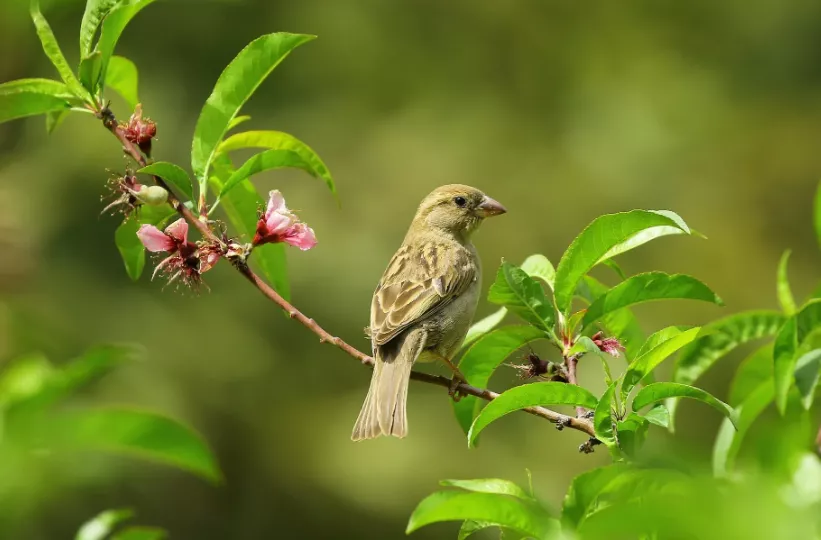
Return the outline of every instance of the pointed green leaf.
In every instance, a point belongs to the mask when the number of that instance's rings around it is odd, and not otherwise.
[[[788,319],[775,338],[774,347],[774,365],[775,399],[778,408],[782,415],[786,412],[788,392],[793,383],[795,370],[800,350],[806,339],[812,335],[821,325],[821,300],[817,299],[807,303],[794,315]]]
[[[644,417],[634,412],[629,414],[626,418],[617,422],[616,429],[618,436],[619,449],[627,456],[634,459],[643,446],[646,439],[647,433],[649,426],[649,421]]]
[[[102,512],[84,524],[77,533],[74,540],[103,540],[113,531],[116,526],[122,522],[132,518],[135,514],[131,509],[123,508],[124,509],[108,510]]]
[[[41,12],[39,6],[39,0],[31,0],[30,9],[30,13],[45,53],[55,67],[71,93],[77,97],[83,99],[89,99],[90,97],[88,93],[81,84],[66,60],[54,35],[49,24]]]
[[[571,244],[564,254],[556,270],[555,298],[557,308],[567,315],[578,283],[587,272],[602,261],[636,247],[657,237],[672,234],[689,234],[690,230],[682,220],[675,213],[664,211],[656,211],[635,210],[628,212],[605,215],[594,220]]]
[[[529,323],[547,332],[552,333],[555,313],[553,305],[545,295],[542,286],[520,268],[504,261],[498,270],[496,279],[489,289],[488,300],[493,303],[502,305]]]
[[[129,0],[126,2],[121,2],[113,9],[108,14],[103,21],[101,26],[100,37],[97,47],[102,56],[102,69],[103,77],[107,79],[107,74],[111,57],[122,34],[129,22],[143,9],[156,0]]]
[[[78,71],[80,81],[84,88],[86,88],[90,94],[95,95],[99,86],[102,73],[102,55],[99,51],[95,51],[90,55],[82,59]]]
[[[265,203],[258,193],[255,187],[249,180],[244,180],[222,200],[222,208],[237,232],[250,241],[254,234],[256,228],[258,212],[265,207]],[[287,271],[287,262],[284,242],[261,245],[255,248],[251,263],[257,266],[262,274],[275,290],[287,300],[290,296],[290,290]],[[219,192],[223,186],[222,182],[232,174],[233,170],[230,160],[225,154],[218,154],[214,162],[214,173],[210,180],[214,192]]]
[[[234,60],[228,65],[219,78],[201,113],[196,126],[192,147],[192,170],[202,184],[210,175],[211,164],[219,144],[227,130],[229,125],[240,109],[272,71],[294,48],[313,39],[314,36],[284,33],[276,33],[263,36],[253,41],[240,52]]]
[[[102,21],[108,13],[120,0],[88,0],[82,20],[80,32],[80,51],[81,57],[86,57],[92,52],[94,38],[99,27]]]
[[[732,407],[716,398],[704,390],[694,387],[677,383],[665,382],[660,382],[651,384],[641,389],[637,394],[632,404],[632,410],[637,411],[646,406],[672,398],[689,398],[697,400],[707,404],[714,408],[723,414],[735,424],[735,412]]]
[[[792,315],[796,310],[796,304],[789,284],[787,268],[791,250],[786,250],[782,255],[778,266],[777,277],[777,296],[782,309],[786,315]]]
[[[67,111],[71,106],[70,100],[77,100],[65,84],[47,79],[23,79],[0,84],[0,123],[15,119],[53,112]]]
[[[440,481],[440,485],[447,487],[454,487],[463,489],[468,491],[484,493],[493,493],[503,495],[508,495],[529,501],[534,500],[527,492],[515,483],[508,480],[500,479],[490,478],[488,479],[450,480],[444,480]]]
[[[802,397],[802,404],[806,410],[810,409],[812,405],[821,375],[821,349],[815,348],[800,355],[797,360],[795,374],[796,386]]]
[[[772,381],[766,381],[757,388],[748,394],[744,400],[736,408],[736,420],[735,425],[728,419],[724,420],[721,425],[713,447],[713,471],[716,476],[725,476],[732,470],[735,460],[745,436],[754,422],[774,399],[774,389]]]
[[[626,399],[634,387],[657,367],[661,362],[692,341],[699,335],[701,328],[697,327],[679,333],[655,346],[642,354],[630,363],[623,377],[623,381],[621,391],[622,400]]]
[[[479,387],[486,387],[491,376],[498,367],[514,352],[528,343],[545,337],[544,332],[532,326],[508,326],[493,331],[483,336],[472,345],[463,356],[459,363],[459,369],[471,385]],[[452,404],[457,420],[467,435],[473,421],[481,408],[483,402],[473,396],[466,396]]]
[[[548,518],[544,511],[522,501],[502,495],[495,494],[455,491],[440,491],[430,495],[420,502],[410,517],[406,532],[411,533],[426,525],[439,522],[468,520],[487,521],[539,539],[546,538],[558,528],[558,523]]]
[[[544,255],[534,254],[525,259],[520,268],[531,277],[542,279],[552,290],[554,286],[555,278],[555,270],[551,262]]]
[[[265,148],[271,150],[280,150],[293,152],[298,155],[304,165],[287,165],[301,168],[313,176],[323,180],[334,195],[336,195],[336,190],[334,182],[329,170],[317,154],[307,145],[292,135],[276,131],[249,131],[233,135],[224,141],[219,148],[219,152],[227,152],[247,148]]]
[[[255,155],[250,158],[226,180],[217,198],[217,202],[212,206],[216,207],[220,200],[229,192],[241,182],[249,178],[255,174],[268,170],[293,167],[301,169],[311,173],[311,167],[300,155],[295,152],[288,150],[268,150]]]
[[[645,302],[666,299],[689,299],[706,301],[719,305],[723,305],[722,300],[708,287],[700,281],[693,277],[681,274],[668,274],[661,272],[650,272],[633,276],[612,288],[594,302],[587,310],[582,322],[582,328],[586,327],[604,315],[622,308]]]
[[[645,419],[651,423],[664,428],[668,428],[670,415],[668,408],[662,404],[658,404],[654,406],[643,415]]]
[[[137,171],[137,172],[156,176],[161,178],[178,189],[189,200],[193,200],[193,188],[190,177],[181,167],[169,162],[155,162]]]
[[[73,447],[84,450],[98,450],[135,456],[177,467],[196,474],[212,482],[221,482],[221,474],[211,452],[200,436],[187,427],[173,419],[150,412],[133,409],[109,407],[90,410],[67,412],[61,415],[58,422],[66,442]]]
[[[773,344],[768,344],[755,351],[742,361],[736,371],[730,386],[728,395],[729,403],[734,406],[741,403],[754,391],[764,383],[773,380]]]
[[[619,383],[618,379],[610,385],[595,406],[593,419],[596,436],[602,443],[609,447],[615,446],[616,442],[613,426],[613,411],[617,404],[615,401],[616,389]]]
[[[615,479],[623,476],[628,469],[627,465],[623,463],[615,463],[610,465],[584,472],[573,479],[563,502],[562,515],[562,521],[575,529],[590,511],[595,509],[594,503],[602,490]]]
[[[486,521],[470,520],[466,520],[462,523],[456,540],[464,540],[473,534],[482,530],[499,526],[498,524]]]
[[[598,401],[594,395],[582,387],[559,382],[539,382],[515,387],[504,392],[498,397],[487,404],[473,422],[468,434],[469,446],[473,445],[480,432],[492,422],[512,412],[531,406],[570,405],[594,408]]]
[[[228,125],[227,131],[231,131],[240,125],[252,119],[250,115],[241,115],[243,116],[238,116],[231,120]]]
[[[131,60],[121,56],[112,56],[109,61],[108,68],[105,75],[105,86],[113,90],[122,96],[133,110],[140,101],[138,94],[138,81],[139,79],[137,67]]]
[[[503,320],[507,313],[507,309],[503,307],[493,313],[476,322],[470,327],[462,344],[461,348],[465,349],[475,341],[495,328]]]
[[[70,109],[65,108],[54,111],[46,112],[46,129],[48,134],[51,134],[61,125],[65,118],[70,113]]]

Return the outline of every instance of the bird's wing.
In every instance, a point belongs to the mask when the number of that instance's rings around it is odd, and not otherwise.
[[[462,293],[475,278],[476,268],[467,250],[430,243],[420,245],[404,245],[392,258],[373,296],[371,312],[371,339],[376,346],[385,344],[410,325],[440,309]]]

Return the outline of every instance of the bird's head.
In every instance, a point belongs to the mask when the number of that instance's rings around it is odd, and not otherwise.
[[[457,184],[452,184],[439,187],[429,194],[420,205],[414,221],[417,226],[430,227],[463,237],[469,237],[478,227],[485,218],[505,213],[506,209],[497,201],[489,197],[479,190],[469,186]]]

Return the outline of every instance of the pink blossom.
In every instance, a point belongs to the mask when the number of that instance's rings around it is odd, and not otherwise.
[[[173,253],[180,250],[184,246],[188,244],[187,239],[188,225],[184,218],[180,218],[166,228],[164,232],[152,225],[143,224],[140,228],[137,234],[146,249],[152,252],[168,252]]]
[[[626,350],[619,340],[615,337],[603,338],[602,332],[597,332],[591,338],[601,351],[617,358],[620,354],[620,351]]]
[[[142,104],[137,104],[134,112],[127,123],[119,124],[127,140],[138,145],[142,152],[149,156],[151,152],[152,140],[156,135],[157,129],[156,124],[148,118],[143,118]]]
[[[207,246],[201,249],[187,240],[188,224],[185,219],[181,218],[168,226],[163,232],[153,225],[142,225],[136,234],[146,249],[152,252],[166,252],[171,254],[155,266],[154,277],[160,272],[168,277],[169,284],[180,278],[186,285],[195,286],[199,284],[201,279],[201,274],[210,269],[219,259],[221,254]]]
[[[264,215],[259,219],[253,243],[254,246],[269,243],[284,242],[304,250],[312,249],[317,243],[314,231],[304,223],[299,221],[298,217],[286,208],[285,199],[278,190],[272,190],[269,194],[269,200]]]

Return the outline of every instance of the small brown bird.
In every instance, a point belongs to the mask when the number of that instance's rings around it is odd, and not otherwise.
[[[461,375],[451,361],[458,350],[472,321],[479,298],[481,283],[481,267],[477,252],[469,239],[484,218],[505,213],[506,208],[474,187],[455,184],[438,187],[422,201],[401,246],[392,258],[375,290],[371,305],[370,334],[375,365],[368,393],[352,433],[354,441],[389,435],[404,437],[407,433],[406,399],[411,369],[415,361],[443,360],[454,371],[454,381],[459,382]]]

